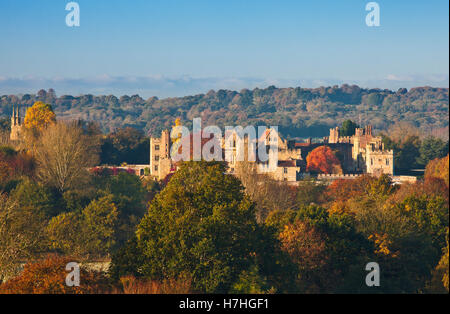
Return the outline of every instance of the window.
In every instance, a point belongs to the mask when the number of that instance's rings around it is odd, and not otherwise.
[[[154,149],[156,150],[154,151],[159,151],[160,147],[159,145],[155,145]]]
[[[144,176],[144,169],[140,169],[140,176]]]
[[[386,165],[389,165],[389,159],[386,159]]]
[[[159,161],[159,155],[156,155],[155,157],[155,161]]]
[[[373,158],[371,158],[371,165],[373,165]]]
[[[284,174],[287,174],[288,172],[288,168],[284,167],[283,172],[284,170]]]
[[[155,171],[158,171],[158,166],[156,164],[155,169]]]

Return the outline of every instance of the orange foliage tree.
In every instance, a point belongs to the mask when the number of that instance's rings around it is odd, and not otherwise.
[[[365,193],[367,185],[371,180],[370,176],[365,175],[357,178],[353,180],[349,180],[341,179],[333,181],[327,188],[325,193],[327,197],[330,201],[345,201],[351,199],[351,198]]]
[[[48,125],[53,123],[56,121],[56,117],[51,105],[38,101],[33,104],[33,106],[27,109],[24,121],[25,128],[34,130],[41,131],[47,127]]]
[[[312,172],[328,174],[336,173],[339,174],[343,172],[341,165],[339,160],[329,146],[319,146],[310,152],[306,158],[307,162],[307,171]]]
[[[327,264],[329,257],[327,253],[325,241],[325,236],[315,228],[307,223],[297,220],[295,223],[286,225],[279,236],[281,244],[282,250],[286,252],[297,267],[299,273],[297,280],[302,292],[315,293],[319,292],[323,285],[326,271],[323,269]]]
[[[425,178],[427,178],[434,177],[443,179],[448,187],[449,185],[449,154],[445,157],[440,159],[435,159],[429,162],[427,166],[426,165]]]
[[[66,285],[66,277],[69,273],[65,268],[67,264],[74,261],[67,257],[61,257],[54,255],[49,255],[46,259],[36,262],[26,264],[20,275],[7,281],[0,285],[0,294],[82,294],[103,293],[111,291],[107,278],[100,272],[86,270],[80,267],[80,286],[76,286],[70,287]]]

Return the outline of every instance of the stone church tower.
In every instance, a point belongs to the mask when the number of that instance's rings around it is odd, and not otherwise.
[[[18,107],[13,106],[13,112],[11,118],[11,125],[10,140],[12,141],[16,141],[20,140],[20,136],[22,131],[23,125],[23,120],[20,115],[20,108]]]

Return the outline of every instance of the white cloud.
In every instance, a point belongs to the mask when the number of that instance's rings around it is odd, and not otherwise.
[[[153,96],[164,97],[172,97],[189,95],[208,92],[210,90],[227,89],[231,90],[252,89],[257,87],[263,88],[273,85],[280,87],[314,87],[340,85],[345,83],[358,85],[367,88],[386,88],[395,90],[401,87],[408,88],[427,85],[438,87],[448,87],[449,83],[448,75],[416,75],[406,76],[390,74],[381,79],[361,80],[347,80],[327,78],[305,79],[279,79],[248,77],[212,77],[196,78],[185,75],[178,77],[168,77],[160,75],[148,76],[110,76],[105,74],[94,77],[82,78],[69,78],[57,77],[53,78],[31,77],[18,78],[0,77],[0,95],[7,94],[35,93],[39,90],[53,88],[58,95],[69,94],[73,95],[86,94],[113,94],[117,96],[126,94],[130,95],[137,94],[145,98]]]

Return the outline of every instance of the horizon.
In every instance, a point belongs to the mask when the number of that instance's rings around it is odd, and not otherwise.
[[[59,93],[55,88],[42,88],[34,92],[29,92],[13,94],[0,94],[0,96],[17,96],[32,95],[36,96],[41,89],[47,92],[51,89],[55,92],[56,97],[70,96],[75,97],[80,97],[84,95],[91,95],[94,97],[109,96],[113,96],[117,98],[124,96],[137,96],[143,98],[144,100],[149,99],[155,97],[159,100],[169,99],[174,98],[179,98],[200,96],[205,95],[211,92],[217,93],[219,91],[226,91],[240,93],[244,90],[248,90],[253,91],[257,89],[263,90],[272,87],[276,89],[295,89],[297,88],[313,90],[323,88],[333,88],[336,86],[341,89],[344,86],[356,86],[363,90],[372,90],[387,91],[395,93],[400,89],[406,89],[408,93],[413,89],[429,88],[434,89],[449,89],[449,87],[432,86],[428,85],[418,86],[414,86],[409,88],[405,87],[400,87],[397,89],[382,88],[374,87],[373,88],[360,86],[358,84],[354,84],[342,83],[343,84],[327,85],[322,85],[315,87],[294,86],[278,87],[280,86],[270,85],[265,87],[261,87],[257,86],[252,88],[247,88],[245,87],[239,90],[235,89],[211,89],[207,91],[198,93],[179,95],[181,96],[175,96],[161,97],[154,95],[147,97],[143,97],[143,95],[137,94],[93,94],[89,93],[73,94]]]

